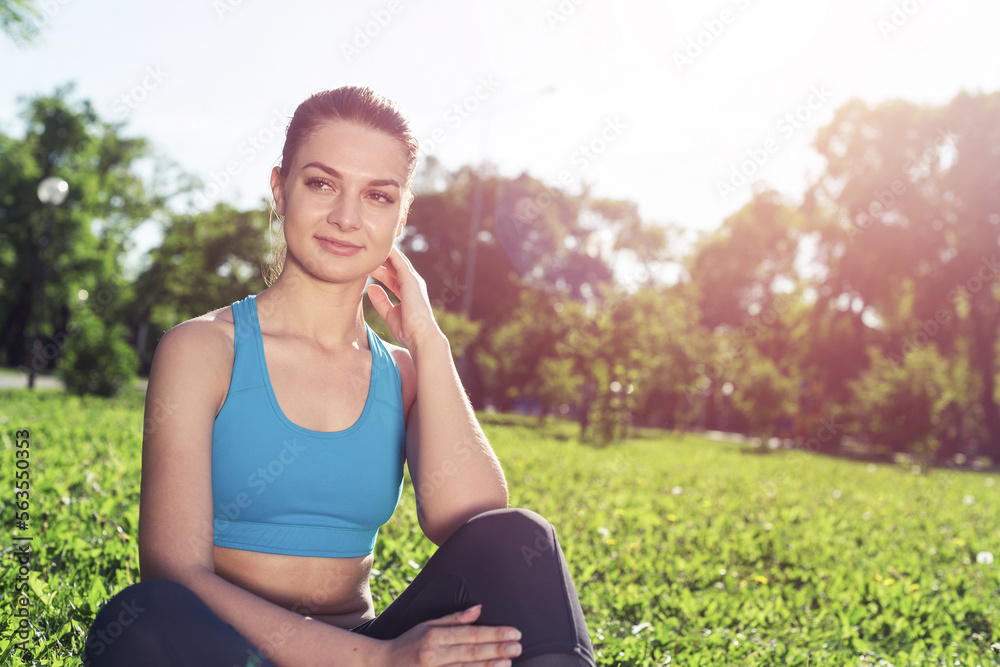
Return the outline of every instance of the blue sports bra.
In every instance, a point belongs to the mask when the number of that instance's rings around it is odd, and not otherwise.
[[[212,470],[214,545],[268,553],[305,556],[356,557],[372,553],[380,526],[390,519],[398,503],[402,488],[405,428],[399,368],[379,337],[366,325],[372,358],[369,392],[363,411],[355,424],[345,430],[333,432],[310,431],[291,422],[281,411],[269,379],[254,294],[231,305],[235,327],[235,359],[227,397],[215,421],[212,442]]]

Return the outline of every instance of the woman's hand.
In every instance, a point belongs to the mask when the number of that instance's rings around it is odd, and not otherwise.
[[[522,634],[513,627],[471,625],[481,614],[481,604],[466,610],[419,624],[399,637],[388,642],[386,653],[379,658],[380,664],[418,667],[435,666],[491,667],[510,666],[512,658],[520,655],[522,648],[518,640]]]
[[[369,297],[376,310],[385,322],[394,338],[412,351],[427,336],[442,335],[436,323],[427,293],[426,283],[417,273],[407,258],[394,245],[385,263],[369,274],[381,282],[399,298],[399,303],[393,307],[384,289],[377,285],[369,285],[367,292]]]

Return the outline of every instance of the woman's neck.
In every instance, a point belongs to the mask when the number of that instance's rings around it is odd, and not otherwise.
[[[256,299],[261,326],[276,334],[286,331],[295,335],[312,339],[323,347],[336,348],[346,345],[366,347],[367,335],[363,315],[362,301],[366,283],[365,279],[343,284],[324,282],[287,266],[271,286],[258,295]]]

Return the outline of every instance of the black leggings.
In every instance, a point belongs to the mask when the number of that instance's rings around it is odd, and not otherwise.
[[[394,639],[419,623],[483,604],[482,614],[475,624],[515,626],[522,632],[523,652],[514,665],[595,665],[593,650],[576,592],[552,525],[539,515],[523,509],[506,509],[481,513],[464,524],[439,548],[402,594],[374,619],[351,630],[376,639]],[[163,666],[272,667],[266,655],[211,611],[194,593],[178,583],[165,580],[147,580],[122,589],[99,612],[86,639],[84,666],[103,667],[128,665]]]

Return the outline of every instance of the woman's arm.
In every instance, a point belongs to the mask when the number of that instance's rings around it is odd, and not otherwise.
[[[501,466],[479,424],[457,373],[448,341],[435,322],[424,282],[401,252],[393,247],[386,264],[371,274],[400,298],[400,303],[393,307],[383,289],[374,285],[369,287],[369,297],[394,336],[407,346],[408,351],[395,355],[405,384],[416,387],[416,397],[409,410],[406,433],[406,459],[416,491],[418,518],[424,533],[436,544],[441,544],[457,528],[474,515],[484,511],[507,507],[508,498],[506,482]]]

